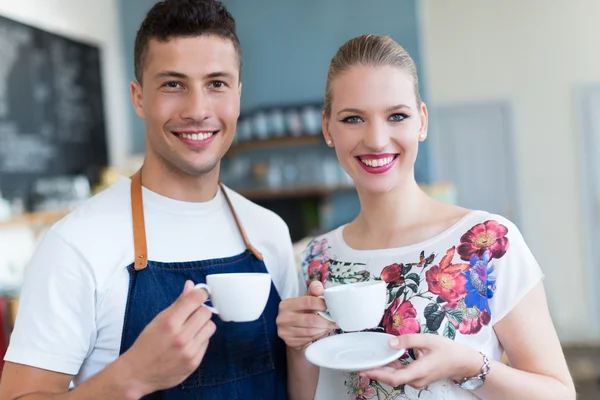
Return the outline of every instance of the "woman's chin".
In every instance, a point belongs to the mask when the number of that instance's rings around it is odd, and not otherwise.
[[[394,191],[398,188],[398,179],[372,179],[370,180],[366,179],[361,182],[354,181],[358,192],[365,195],[374,196],[378,196],[387,194]]]

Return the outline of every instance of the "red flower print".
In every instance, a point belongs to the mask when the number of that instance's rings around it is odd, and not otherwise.
[[[356,400],[365,400],[372,399],[377,397],[377,391],[374,387],[370,385],[370,378],[358,376],[358,386],[356,390]]]
[[[402,273],[403,265],[395,263],[386,267],[385,267],[381,273],[381,279],[387,283],[400,284],[404,283],[404,280],[401,275]]]
[[[460,299],[458,303],[448,303],[441,308],[446,309],[456,309],[461,311],[463,315],[463,319],[460,323],[452,318],[449,319],[459,331],[462,335],[470,335],[477,334],[483,327],[488,325],[491,319],[490,314],[486,311],[482,312],[476,307],[467,308],[464,303],[464,299]]]
[[[491,258],[501,258],[506,252],[509,246],[509,240],[505,237],[508,231],[506,227],[493,220],[488,220],[486,222],[476,225],[461,237],[461,243],[458,247],[457,250],[462,260],[469,261],[472,255],[475,254],[481,258],[485,251],[489,250],[491,254]]]
[[[438,265],[431,267],[426,273],[426,280],[429,286],[430,292],[437,295],[442,299],[449,302],[455,302],[466,294],[465,284],[467,280],[461,272],[468,270],[470,266],[469,264],[450,264],[455,254],[455,248],[453,245],[447,252]]]
[[[311,243],[310,256],[312,256],[312,258],[328,258],[328,256],[327,252],[329,248],[328,242],[327,239],[323,239],[320,241],[315,241]]]
[[[324,284],[327,279],[329,275],[329,271],[330,263],[320,258],[318,258],[311,261],[308,265],[307,270],[308,276],[308,280],[307,284],[310,284],[310,282],[317,280]]]
[[[398,297],[384,313],[383,323],[386,333],[392,334],[398,336],[403,334],[418,333],[420,330],[420,325],[416,318],[417,313],[414,307],[410,301],[402,303]]]

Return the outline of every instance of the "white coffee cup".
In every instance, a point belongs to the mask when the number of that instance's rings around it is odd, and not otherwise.
[[[245,322],[257,320],[263,312],[269,297],[271,286],[271,276],[267,273],[225,273],[207,275],[206,280],[206,284],[202,283],[194,285],[198,289],[205,289],[209,294],[213,307],[205,305],[212,312],[219,315],[222,321]]]
[[[328,288],[324,290],[324,298],[327,308],[327,312],[318,312],[319,315],[337,324],[342,330],[347,332],[358,331],[375,328],[379,325],[385,311],[387,293],[385,281],[373,280],[369,281],[341,285]]]

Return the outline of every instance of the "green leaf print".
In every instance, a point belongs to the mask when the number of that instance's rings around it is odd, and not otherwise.
[[[447,309],[445,311],[448,316],[460,323],[463,321],[464,316],[462,312],[463,311],[461,311],[457,309]]]
[[[439,333],[437,331],[433,331],[428,328],[426,324],[422,324],[421,327],[420,333],[426,333],[438,335]]]
[[[431,303],[425,307],[424,312],[424,316],[427,320],[428,319],[430,315],[434,312],[439,310],[439,305],[436,303]]]
[[[419,275],[415,273],[410,273],[412,274],[407,275],[405,279],[408,280],[413,280],[418,286],[420,283],[420,279]]]
[[[427,327],[432,331],[437,331],[441,325],[446,315],[443,311],[435,311],[429,315],[430,316],[426,318],[427,322]]]
[[[332,282],[346,284],[367,281],[370,277],[370,273],[364,268],[366,264],[360,263],[343,262],[335,260],[330,260],[329,279]]]
[[[400,264],[400,265],[402,268],[402,276],[406,276],[410,271],[413,268],[411,267],[413,266],[409,265]]]
[[[396,292],[394,300],[399,298],[404,294],[405,290],[405,286],[400,286]]]
[[[419,288],[418,287],[418,286],[412,283],[408,283],[410,284],[405,285],[412,290],[415,294],[418,293]]]
[[[456,333],[456,329],[454,325],[449,321],[448,320],[445,326],[443,336],[444,336],[453,340],[455,339]]]

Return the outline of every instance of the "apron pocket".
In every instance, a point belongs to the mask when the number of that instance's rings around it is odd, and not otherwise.
[[[223,322],[216,316],[212,319],[216,326],[216,332],[211,338],[205,355],[198,369],[181,384],[183,389],[189,389],[204,386],[211,386],[231,382],[273,370],[274,365],[264,313],[258,320],[249,322]]]

